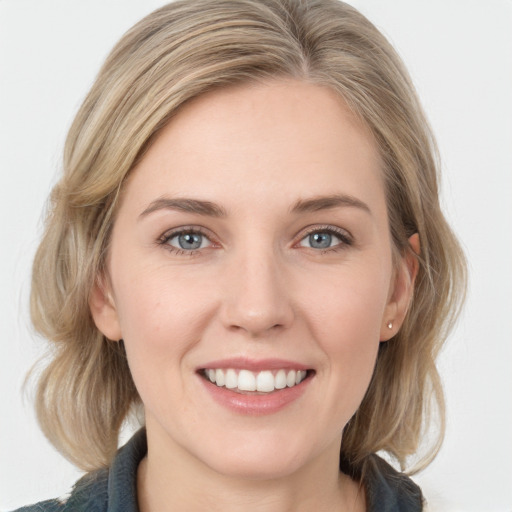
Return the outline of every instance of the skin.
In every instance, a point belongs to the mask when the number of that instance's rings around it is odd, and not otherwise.
[[[142,511],[191,510],[301,511],[306,510],[365,510],[364,492],[337,468],[342,429],[361,403],[373,371],[379,343],[392,337],[399,329],[410,300],[417,265],[415,258],[406,257],[394,268],[379,153],[371,136],[335,93],[321,86],[295,81],[277,81],[272,83],[233,87],[209,93],[187,104],[166,126],[125,184],[108,257],[108,275],[99,280],[91,299],[91,310],[97,326],[110,340],[124,339],[130,368],[145,408],[149,451],[138,471],[139,504]],[[281,358],[302,363],[315,371],[302,395],[279,412],[266,415],[238,414],[213,401],[196,369],[211,361],[236,356],[254,359]],[[214,203],[226,214],[221,217],[158,207],[163,198],[191,198]],[[355,199],[365,206],[343,203],[317,209],[292,211],[297,202],[336,194]],[[204,231],[201,249],[179,251],[179,239],[168,234],[178,228]],[[321,249],[311,245],[310,228],[319,234],[335,228],[330,247]]]

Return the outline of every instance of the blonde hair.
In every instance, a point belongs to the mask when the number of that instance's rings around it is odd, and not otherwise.
[[[52,192],[45,233],[34,260],[31,303],[32,320],[36,330],[52,342],[52,359],[39,376],[36,400],[37,417],[46,436],[69,459],[84,470],[108,465],[117,448],[120,427],[133,406],[141,403],[129,371],[122,344],[106,340],[92,320],[88,302],[94,282],[102,275],[120,190],[127,176],[151,144],[155,136],[185,102],[212,89],[250,81],[290,77],[329,87],[338,92],[369,128],[379,146],[383,162],[391,234],[397,256],[410,250],[407,238],[418,232],[422,245],[414,297],[401,331],[380,349],[372,381],[360,408],[344,429],[341,456],[357,465],[369,454],[384,449],[404,466],[408,456],[416,453],[431,410],[438,409],[441,426],[423,462],[428,462],[439,448],[444,429],[443,395],[435,360],[460,307],[465,284],[465,263],[461,250],[439,207],[438,168],[435,144],[407,73],[391,45],[366,18],[348,5],[336,0],[179,0],[152,13],[127,32],[111,52],[72,124],[65,146],[62,177]]]

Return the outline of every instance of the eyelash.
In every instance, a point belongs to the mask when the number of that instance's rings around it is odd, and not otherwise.
[[[208,233],[200,228],[194,227],[183,227],[178,229],[164,233],[158,240],[158,244],[164,246],[166,250],[167,250],[174,254],[181,256],[193,256],[202,249],[188,250],[180,249],[169,244],[168,242],[175,237],[180,235],[187,234],[195,234],[200,235],[207,238],[210,242],[215,243],[212,240],[213,237]]]
[[[337,252],[346,249],[354,244],[353,238],[351,236],[346,230],[329,225],[325,225],[323,226],[315,226],[308,229],[303,233],[299,241],[299,243],[307,237],[315,233],[326,233],[335,236],[340,239],[341,243],[331,247],[322,250],[320,249],[312,249],[323,254],[331,252]]]
[[[298,242],[294,246],[296,246],[307,237],[315,233],[325,233],[335,236],[341,240],[341,243],[323,250],[311,248],[313,250],[322,254],[343,250],[353,245],[353,240],[350,234],[345,230],[329,225],[323,226],[315,226],[308,229],[302,233]],[[206,237],[212,244],[216,243],[212,238],[205,230],[195,227],[184,227],[163,234],[157,241],[158,245],[163,246],[172,253],[180,256],[184,255],[189,256],[195,256],[202,248],[191,250],[180,249],[169,244],[168,242],[175,237],[184,234],[196,234]]]

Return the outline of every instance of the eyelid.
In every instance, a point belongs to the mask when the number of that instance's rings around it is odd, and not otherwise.
[[[335,226],[326,224],[324,225],[315,225],[304,228],[298,235],[298,240],[295,245],[299,244],[303,240],[308,236],[314,233],[325,232],[332,234],[336,236],[340,239],[342,243],[332,247],[322,250],[324,251],[328,251],[336,248],[340,245],[344,245],[348,246],[353,245],[354,241],[353,237],[350,232],[345,229]],[[317,251],[320,249],[314,249]]]
[[[207,238],[213,246],[220,245],[211,231],[200,226],[188,225],[190,226],[185,225],[170,229],[164,232],[157,240],[158,245],[165,246],[166,249],[174,253],[192,255],[199,251],[209,248],[209,247],[190,250],[181,249],[168,244],[169,240],[179,235],[191,233],[194,234],[199,234]]]

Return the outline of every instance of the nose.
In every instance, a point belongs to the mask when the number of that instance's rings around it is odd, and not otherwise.
[[[221,316],[224,326],[230,330],[236,330],[244,332],[252,337],[261,337],[272,332],[289,327],[293,321],[294,315],[290,291],[290,283],[283,264],[270,248],[266,251],[248,251],[238,257],[233,258],[224,281],[224,296],[221,312]]]

